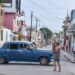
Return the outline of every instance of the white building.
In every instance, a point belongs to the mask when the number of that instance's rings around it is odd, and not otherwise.
[[[12,39],[13,36],[11,32],[12,32],[12,31],[5,28],[2,28],[1,26],[0,31],[0,44],[1,46],[4,42],[9,41],[13,41],[13,37]]]

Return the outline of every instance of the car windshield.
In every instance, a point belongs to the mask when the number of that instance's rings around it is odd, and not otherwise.
[[[31,43],[30,46],[30,48],[34,50],[35,49],[37,49],[35,45]]]

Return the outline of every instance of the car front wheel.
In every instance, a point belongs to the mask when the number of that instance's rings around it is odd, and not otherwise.
[[[40,60],[40,64],[43,65],[48,65],[49,61],[47,57],[41,57]]]

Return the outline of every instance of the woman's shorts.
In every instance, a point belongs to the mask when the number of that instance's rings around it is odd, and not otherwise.
[[[60,58],[54,58],[54,61],[60,61]]]

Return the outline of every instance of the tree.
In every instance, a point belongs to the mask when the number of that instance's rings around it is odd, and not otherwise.
[[[2,0],[0,0],[0,3],[2,3]]]
[[[60,33],[53,33],[57,35],[55,36],[60,36]]]
[[[44,38],[47,39],[51,38],[53,33],[52,32],[50,29],[46,28],[40,28],[40,31],[44,34]]]

